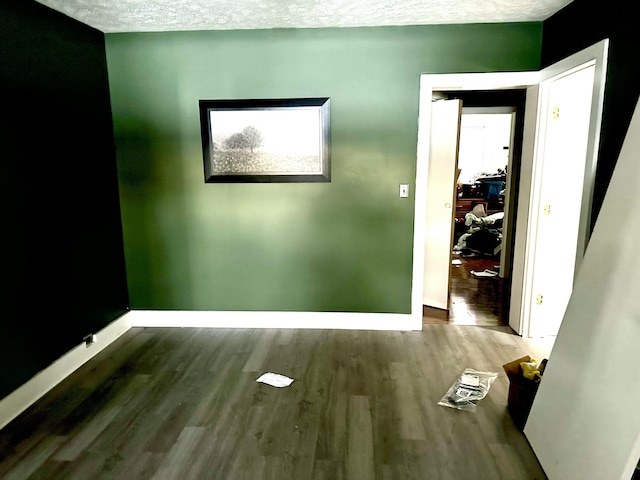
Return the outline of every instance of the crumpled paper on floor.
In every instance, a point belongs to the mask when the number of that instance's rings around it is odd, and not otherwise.
[[[256,381],[280,388],[289,386],[295,380],[286,376],[279,374],[269,372],[260,376]]]
[[[485,270],[481,272],[472,270],[470,273],[474,276],[477,277],[493,277],[498,276],[498,272],[487,269],[485,269]]]

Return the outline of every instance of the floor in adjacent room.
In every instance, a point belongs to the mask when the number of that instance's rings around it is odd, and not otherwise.
[[[449,311],[426,307],[423,311],[423,324],[446,324],[469,325],[500,326],[507,324],[503,317],[504,292],[503,287],[505,280],[499,276],[489,277],[476,277],[471,272],[499,271],[500,262],[499,257],[491,258],[480,256],[467,257],[455,252],[453,259],[454,263],[451,268],[451,291],[449,305]]]
[[[546,478],[524,435],[515,427],[506,409],[508,381],[501,365],[532,352],[529,344],[505,327],[425,325],[423,332],[398,332],[330,330],[231,330],[180,328],[134,328],[86,364],[0,432],[0,478],[56,479],[61,478],[98,479],[317,479],[451,480],[468,479],[542,479]],[[497,372],[498,377],[474,413],[436,405],[465,367]],[[296,379],[291,386],[279,389],[254,381],[263,372],[279,373]]]

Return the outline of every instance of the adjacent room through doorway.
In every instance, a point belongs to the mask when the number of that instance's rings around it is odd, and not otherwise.
[[[504,217],[510,210],[514,216],[522,139],[525,90],[488,91],[438,92],[437,97],[462,100],[457,173],[454,189],[453,236],[448,309],[424,308],[423,323],[443,323],[496,326],[508,324],[511,258],[513,233],[505,230]]]

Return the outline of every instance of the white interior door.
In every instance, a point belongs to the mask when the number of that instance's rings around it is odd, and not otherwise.
[[[560,77],[552,79],[542,86],[547,91],[546,126],[539,165],[539,194],[531,214],[538,216],[535,238],[534,258],[531,264],[531,278],[529,337],[556,336],[558,331],[573,289],[578,244],[589,127],[589,116],[591,108],[595,66],[590,65]]]
[[[426,231],[424,246],[424,272],[423,305],[448,310],[449,293],[451,279],[450,274],[453,234],[453,221],[455,208],[455,185],[457,178],[457,160],[459,145],[460,123],[462,104],[460,100],[435,101],[431,106],[430,153],[427,181],[426,218]]]
[[[580,265],[590,235],[591,207],[598,151],[604,91],[608,42],[604,40],[541,71],[539,85],[528,89],[521,176],[522,183],[518,203],[518,217],[509,324],[519,334],[530,337],[552,336],[556,335],[573,288],[575,274]]]

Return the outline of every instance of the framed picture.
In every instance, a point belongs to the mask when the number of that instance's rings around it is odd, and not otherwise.
[[[329,149],[330,98],[297,98],[293,99],[218,100],[199,100],[205,183],[234,182],[330,182],[330,154]]]

